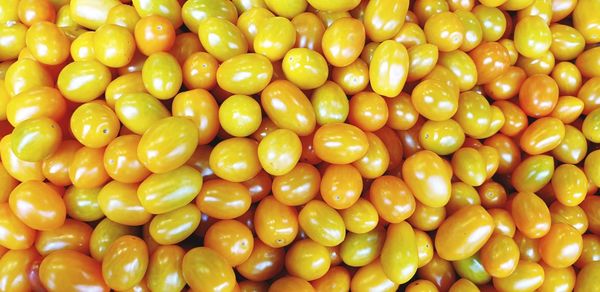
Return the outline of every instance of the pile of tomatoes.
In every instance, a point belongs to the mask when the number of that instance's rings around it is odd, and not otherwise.
[[[600,0],[66,0],[0,0],[0,291],[268,291],[272,292],[341,291],[600,291]]]

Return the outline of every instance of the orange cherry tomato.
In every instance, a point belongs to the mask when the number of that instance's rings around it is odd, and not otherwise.
[[[236,269],[244,278],[254,281],[265,281],[270,279],[279,273],[283,269],[285,260],[285,251],[281,248],[274,248],[267,245],[260,240],[255,239],[254,249],[252,251],[249,258],[244,262],[236,267]]]
[[[218,143],[210,154],[209,162],[210,167],[218,177],[234,182],[242,182],[250,179],[257,175],[261,169],[260,161],[258,155],[258,143],[252,139],[246,138],[231,138]]]
[[[442,223],[437,232],[435,240],[435,246],[440,257],[449,260],[459,260],[467,258],[473,255],[482,247],[492,234],[494,227],[494,223],[492,218],[483,207],[474,205],[475,206],[465,206],[449,217]]]
[[[276,248],[288,245],[294,240],[298,232],[298,218],[296,209],[278,202],[273,196],[266,196],[259,204],[256,210],[254,219],[256,232],[260,240],[269,246]]]
[[[103,278],[101,264],[90,257],[76,251],[66,250],[54,252],[44,258],[39,267],[39,277],[44,287],[52,291],[62,291],[78,289],[78,287],[85,287],[99,291],[109,291],[110,289],[105,283]]]
[[[243,224],[235,220],[221,220],[209,227],[204,238],[204,245],[209,248],[216,251],[228,261],[231,266],[237,266],[245,262],[250,257],[254,247],[254,239],[251,230]]]
[[[516,225],[519,231],[521,232],[526,236],[533,239],[540,238],[547,234],[551,227],[551,219],[549,210],[544,201],[535,194],[530,192],[520,192],[513,198],[512,203],[511,212]]]
[[[65,205],[59,193],[53,189],[50,185],[37,181],[29,181],[19,184],[11,193],[9,199],[10,208],[19,219],[28,226],[37,230],[49,230],[57,228],[63,225],[66,217],[66,210]]]
[[[405,181],[417,200],[426,205],[432,207],[443,207],[449,200],[451,192],[451,182],[450,184],[451,173],[442,158],[433,152],[427,150],[423,150],[406,159],[402,167],[402,173]]]
[[[342,164],[346,164],[354,162],[364,156],[368,150],[368,139],[365,133],[357,127],[346,123],[331,123],[322,126],[315,131],[313,142],[315,153],[319,158],[329,163]]]
[[[175,42],[175,30],[172,23],[165,17],[158,15],[149,15],[141,18],[135,25],[134,34],[137,47],[144,55],[149,56],[155,53],[169,51]]]
[[[219,179],[213,179],[204,183],[201,190],[196,198],[196,204],[200,209],[200,211],[214,218],[223,219],[232,219],[240,216],[250,209],[251,199],[250,194],[247,188],[243,184]]]
[[[105,150],[104,148],[96,148],[82,147],[76,151],[72,161],[69,167],[69,177],[74,186],[81,188],[94,188],[102,186],[110,178],[103,165],[103,157]]]
[[[346,164],[341,164],[339,165],[333,164],[327,167],[327,168],[322,176],[320,187],[320,192],[323,199],[328,205],[336,209],[345,209],[353,205],[357,201],[361,194],[363,189],[363,181],[360,173],[356,167]]]

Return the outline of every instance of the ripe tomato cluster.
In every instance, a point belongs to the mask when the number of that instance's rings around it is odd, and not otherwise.
[[[0,291],[266,291],[271,292],[350,291],[600,291],[600,0],[48,0],[0,0]]]

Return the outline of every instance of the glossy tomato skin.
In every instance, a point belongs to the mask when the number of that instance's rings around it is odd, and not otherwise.
[[[10,249],[26,249],[32,246],[35,240],[36,235],[36,231],[23,223],[11,210],[9,203],[0,204],[0,212],[2,215],[0,223],[0,228],[6,231],[0,239],[0,243],[1,245]]]
[[[209,163],[210,167],[217,176],[232,182],[242,182],[251,179],[259,173],[262,167],[258,155],[258,144],[255,140],[247,138],[231,138],[218,143],[210,154]]]
[[[551,225],[550,213],[544,201],[535,194],[530,192],[520,192],[513,198],[512,203],[511,212],[518,230],[528,237],[533,239],[542,237],[549,232]]]
[[[298,233],[298,216],[295,208],[284,205],[276,200],[274,197],[268,196],[259,202],[254,218],[256,233],[259,239],[269,246],[276,248],[282,247],[290,244],[295,238]],[[276,220],[273,218],[280,218]]]
[[[422,203],[432,207],[442,207],[447,203],[450,197],[451,187],[450,180],[451,174],[444,162],[438,155],[428,150],[424,150],[417,153],[406,160],[403,165],[402,169],[403,177],[416,198]],[[432,185],[436,185],[435,189]]]
[[[295,85],[289,81],[277,80],[268,85],[261,93],[261,105],[267,115],[278,127],[290,129],[300,136],[304,136],[313,132],[316,124],[315,114],[310,102],[304,93]],[[276,105],[282,103],[289,105],[282,109]]]
[[[351,291],[359,291],[371,289],[375,286],[378,291],[395,291],[400,286],[393,282],[388,278],[384,272],[381,264],[379,260],[376,260],[371,263],[359,269],[354,276],[351,281]]]
[[[365,155],[368,150],[368,140],[366,134],[356,126],[344,123],[332,123],[324,125],[317,129],[313,139],[313,143],[316,155],[321,159],[329,163],[342,164],[352,163]]]
[[[114,222],[107,218],[103,218],[94,229],[90,238],[90,254],[96,261],[101,261],[109,247],[114,241],[122,236],[127,235],[131,235],[135,234],[137,230],[133,227],[128,226],[124,225]]]
[[[348,233],[345,240],[340,246],[340,255],[343,262],[347,265],[353,267],[361,267],[373,262],[380,254],[385,241],[385,231],[382,227],[378,227],[364,234]]]
[[[345,209],[353,205],[359,198],[363,189],[363,181],[359,171],[354,166],[346,164],[334,165],[327,166],[327,168],[323,174],[320,187],[320,192],[323,199],[328,205],[336,209]]]
[[[59,291],[74,290],[81,286],[89,287],[99,291],[109,291],[110,289],[104,282],[102,274],[101,264],[93,259],[85,255],[75,251],[63,250],[65,251],[57,251],[45,257],[40,264],[39,271],[40,279],[44,287],[52,291]]]
[[[219,179],[212,179],[203,184],[202,188],[196,198],[195,201],[201,212],[214,218],[223,219],[233,219],[242,215],[250,208],[251,200],[249,190],[243,184]]]
[[[30,181],[19,184],[11,193],[9,199],[9,204],[13,212],[23,223],[32,228],[38,230],[50,230],[60,227],[64,223],[66,216],[66,210],[65,205],[59,193],[49,185],[45,183],[36,181]]]
[[[460,260],[471,256],[482,247],[492,234],[494,227],[493,219],[486,210],[479,206],[466,206],[461,209],[449,217],[442,224],[438,230],[435,241],[436,249],[440,257],[449,260]],[[466,234],[465,238],[456,238],[456,234],[460,231],[462,234]]]
[[[42,258],[38,252],[33,247],[28,249],[18,250],[10,250],[5,253],[0,260],[1,281],[2,285],[0,287],[1,289],[18,291],[26,291],[31,290],[33,285],[29,281],[28,276],[29,270],[32,264],[41,260]]]
[[[203,184],[202,175],[196,170],[190,166],[184,165],[172,171],[160,174],[152,174],[141,183],[137,189],[137,196],[145,210],[152,214],[161,214],[175,210],[188,204],[197,196],[201,189]]]
[[[182,267],[183,276],[187,283],[193,289],[197,291],[213,291],[216,289],[225,289],[225,291],[232,291],[236,283],[235,275],[233,270],[224,258],[214,251],[205,247],[198,247],[187,252],[183,258]]]
[[[345,225],[342,216],[334,209],[321,201],[314,200],[307,203],[298,214],[298,219],[299,225],[309,238],[324,246],[336,246],[343,242],[345,238]]]
[[[56,229],[45,231],[39,233],[35,243],[35,248],[41,255],[46,256],[51,253],[60,250],[72,250],[80,252],[87,255],[89,254],[89,243],[92,231],[92,228],[88,225],[86,223],[70,219],[66,219],[64,224]]]
[[[537,263],[521,260],[518,264],[516,270],[509,276],[505,278],[493,278],[493,282],[494,288],[504,291],[523,291],[534,290],[538,288],[543,284],[544,278],[544,271],[541,265]]]
[[[389,39],[395,35],[399,31],[403,24],[408,8],[408,1],[397,1],[379,0],[377,1],[369,2],[365,8],[363,22],[365,26],[366,34],[372,41],[379,42]]]
[[[158,121],[143,134],[137,149],[138,158],[146,168],[155,173],[164,173],[173,170],[182,165],[190,158],[197,145],[198,133],[192,121],[179,117],[170,117]]]
[[[108,286],[113,289],[124,290],[132,287],[142,280],[147,269],[148,263],[148,250],[145,242],[138,237],[127,235],[119,238],[111,244],[104,257],[102,263],[102,274]]]
[[[258,93],[264,89],[268,85],[271,80],[273,72],[273,67],[270,61],[265,57],[259,54],[244,54],[234,57],[222,63],[218,68],[216,74],[216,80],[221,88],[235,94],[243,94],[250,95]]]
[[[157,248],[152,254],[149,260],[146,278],[147,284],[149,288],[154,290],[159,289],[182,289],[185,285],[185,281],[183,278],[181,267],[182,260],[185,253],[181,247],[171,245],[167,246],[162,246]]]
[[[402,179],[392,176],[381,176],[372,182],[369,192],[369,200],[373,205],[380,217],[390,223],[399,223],[405,220],[411,216],[415,210],[415,199],[407,184]]]
[[[384,273],[395,283],[401,284],[410,280],[416,273],[418,265],[418,255],[417,244],[413,228],[406,221],[388,226],[386,238],[381,254],[381,263]]]
[[[374,92],[387,97],[396,97],[401,91],[408,75],[409,67],[408,53],[404,45],[391,40],[387,40],[378,45],[374,52],[370,63],[369,74],[370,82]]]
[[[285,252],[282,248],[274,248],[267,245],[260,240],[256,238],[254,248],[250,256],[246,261],[236,267],[236,270],[244,277],[253,281],[265,281],[270,279],[280,272],[284,268]]]

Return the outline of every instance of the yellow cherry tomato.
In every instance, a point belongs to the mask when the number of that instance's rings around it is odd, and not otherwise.
[[[302,149],[301,141],[295,133],[290,130],[284,129],[277,129],[270,133],[263,139],[260,142],[258,146],[258,158],[264,170],[271,175],[284,175],[293,169],[299,161]]]
[[[530,192],[519,192],[513,199],[511,205],[511,212],[516,225],[519,231],[529,238],[533,239],[540,238],[547,234],[550,229],[551,221],[550,213],[544,201],[535,194]]]
[[[417,270],[418,260],[418,255],[417,244],[414,231],[410,224],[404,222],[388,225],[386,238],[382,248],[380,261],[383,271],[390,280],[397,284],[402,284],[408,282],[415,274]]]
[[[153,217],[150,223],[149,230],[151,236],[156,242],[162,245],[176,244],[184,240],[194,232],[200,223],[201,217],[200,210],[193,204],[189,204],[169,212],[157,215]]]
[[[312,50],[305,48],[295,48],[288,51],[285,55],[282,61],[282,68],[286,78],[301,89],[305,90],[314,89],[323,85],[327,80],[329,73],[327,62],[323,56]]]
[[[594,43],[600,40],[600,31],[596,24],[598,20],[598,15],[594,12],[600,7],[597,2],[589,0],[585,0],[581,1],[578,1],[576,5],[572,15],[573,19],[573,25],[584,37],[587,43]]]
[[[13,59],[17,58],[22,49],[26,47],[26,39],[27,27],[21,23],[7,24],[3,23],[0,27],[0,48],[2,49],[0,53],[0,61],[4,61]]]
[[[114,104],[114,109],[118,118],[123,124],[126,127],[134,133],[141,135],[147,130],[156,122],[170,116],[169,112],[159,100],[151,95],[146,93],[127,93],[120,97],[118,101]]]
[[[111,73],[109,69],[101,63],[94,60],[88,61],[76,61],[69,64],[61,70],[57,81],[57,85],[63,96],[67,99],[74,102],[83,103],[91,101],[103,94],[111,80]]]
[[[317,124],[322,125],[329,123],[344,122],[348,116],[349,110],[349,104],[348,99],[342,88],[337,84],[331,81],[327,81],[326,83],[313,91],[311,98],[311,103],[314,109]]]
[[[151,214],[163,214],[175,210],[188,204],[196,197],[202,188],[203,182],[201,173],[189,166],[185,165],[170,171],[159,174],[152,174],[141,183],[137,190],[137,196],[142,206]]]
[[[318,157],[330,163],[342,164],[351,163],[359,159],[367,153],[368,149],[368,139],[364,132],[355,126],[343,123],[332,123],[321,126],[316,132],[313,141],[315,152]]]
[[[6,231],[0,237],[0,244],[5,247],[12,250],[19,250],[26,249],[33,246],[37,234],[35,230],[26,225],[12,212],[8,202],[0,204],[0,226],[1,229]]]
[[[366,233],[360,234],[352,233],[348,233],[345,239],[340,246],[340,255],[344,263],[345,264],[352,267],[361,267],[367,265],[377,259],[379,256],[385,240],[385,231],[381,226]]]
[[[566,206],[578,206],[585,198],[588,187],[588,180],[583,170],[571,164],[563,164],[556,168],[552,177],[552,186],[557,199],[561,203]]]
[[[244,95],[234,95],[227,98],[222,104],[219,109],[219,122],[224,131],[236,137],[243,137],[248,136],[256,131],[259,127],[262,120],[262,115],[259,103],[251,97]]]
[[[52,154],[58,149],[62,135],[61,128],[54,120],[47,118],[40,118],[27,120],[16,126],[12,133],[12,138],[11,145],[13,153],[21,160],[32,162],[36,162],[46,158]]]
[[[216,175],[224,179],[234,182],[242,182],[250,179],[257,175],[261,170],[261,166],[258,155],[258,143],[252,139],[244,138],[231,138],[218,143],[211,153],[209,161],[210,167]]]
[[[353,63],[360,55],[363,49],[365,38],[365,29],[363,23],[358,20],[351,18],[342,18],[335,21],[324,33],[322,37],[322,46],[324,55],[328,62],[334,66],[339,67],[347,66]]]
[[[422,126],[418,134],[418,142],[424,149],[432,151],[440,155],[447,155],[453,153],[461,147],[465,140],[465,134],[459,123],[452,119],[442,121],[426,121]]]
[[[517,22],[514,33],[515,46],[518,52],[525,57],[534,58],[540,57],[549,50],[552,42],[552,33],[548,26],[540,16],[526,16]]]
[[[28,30],[26,36],[26,41],[27,47],[33,56],[41,63],[49,65],[56,65],[64,62],[69,57],[70,49],[70,42],[66,35],[54,23],[43,21],[33,24]]]
[[[273,73],[273,67],[270,61],[262,55],[258,54],[244,54],[235,56],[224,62],[218,68],[216,74],[216,80],[220,87],[229,92],[236,94],[252,95],[260,92],[268,85],[271,80]]]
[[[537,263],[524,260],[520,260],[514,272],[510,276],[503,278],[493,278],[493,287],[502,291],[532,291],[542,286],[544,279],[544,271],[541,265]]]
[[[175,96],[178,92],[182,84],[182,73],[180,65],[172,55],[162,52],[151,54],[144,63],[142,70],[142,76],[144,85],[148,92],[159,99],[169,99]]]
[[[388,40],[378,45],[373,54],[369,70],[369,75],[371,86],[376,93],[388,97],[396,97],[401,91],[405,84],[409,69],[409,57],[406,48],[401,44],[392,40]]]
[[[218,105],[211,93],[203,89],[196,89],[176,94],[172,104],[172,112],[174,117],[185,117],[193,121],[194,124],[197,129],[198,143],[200,145],[208,144],[215,138],[219,130]]]
[[[439,256],[444,259],[449,260],[460,260],[465,259],[475,254],[488,240],[492,234],[494,227],[494,221],[487,211],[482,206],[473,205],[471,206],[465,206],[449,217],[442,223],[437,232],[435,239],[435,246]]]
[[[111,81],[107,87],[105,93],[105,99],[108,106],[114,109],[117,101],[124,95],[130,93],[146,93],[147,91],[143,84],[143,80],[141,72],[134,72],[132,73],[128,73],[120,76]]]
[[[227,181],[219,179],[214,179],[206,182],[201,191],[196,198],[196,203],[202,213],[214,218],[223,219],[231,219],[239,217],[246,212],[250,208],[251,200],[250,193],[246,187],[240,183]]]
[[[134,7],[126,4],[122,4],[114,7],[110,9],[106,20],[106,24],[112,24],[120,26],[125,28],[133,34],[135,27],[136,23],[141,19]]]
[[[247,53],[248,49],[248,44],[240,29],[227,20],[216,17],[209,17],[200,23],[198,30],[199,37],[202,45],[206,51],[222,62],[227,60],[235,56]]]
[[[421,81],[413,90],[411,97],[412,103],[417,111],[422,115],[432,121],[445,121],[452,117],[458,111],[458,94],[451,88],[446,85],[441,81],[431,79]]]
[[[584,38],[580,32],[574,28],[570,26],[555,23],[550,26],[550,29],[552,37],[552,42],[550,49],[554,56],[558,60],[571,60],[577,57],[584,50],[585,42]]]
[[[449,200],[451,192],[451,184],[450,182],[451,174],[443,159],[433,152],[427,150],[423,150],[406,159],[402,167],[402,171],[403,177],[409,187],[417,200],[426,205],[432,207],[443,207]]]
[[[495,7],[490,7],[483,5],[476,5],[471,12],[475,15],[481,24],[483,41],[489,42],[493,42],[498,40],[502,37],[505,32],[507,28],[507,23],[505,15],[503,14],[501,10]]]
[[[152,216],[142,205],[137,194],[138,184],[128,184],[115,181],[111,181],[101,189],[97,196],[97,201],[100,208],[107,218],[117,223],[130,226],[135,226],[142,225],[150,221]]]
[[[39,87],[52,87],[53,81],[46,68],[36,61],[31,59],[22,59],[16,61],[10,65],[6,71],[4,78],[6,90],[9,96],[13,97],[17,95]],[[104,81],[102,77],[97,79],[101,82]],[[60,89],[61,81],[58,81]],[[85,74],[85,72],[78,72],[81,74]],[[105,76],[97,76],[101,77]]]
[[[167,117],[156,122],[144,132],[138,146],[137,150],[138,158],[146,168],[155,173],[164,173],[175,169],[184,164],[192,155],[197,145],[198,137],[198,133],[196,128],[191,120],[181,117]]]
[[[291,82],[284,80],[277,80],[268,85],[261,93],[261,104],[263,109],[267,115],[278,127],[288,129],[293,131],[300,136],[304,136],[313,132],[316,124],[316,120],[315,113],[309,100],[303,92]],[[285,107],[281,107],[280,104],[285,104]]]
[[[520,139],[520,145],[523,150],[529,154],[532,155],[540,154],[551,150],[558,146],[564,137],[565,133],[565,128],[563,122],[557,119],[550,117],[546,117],[537,120],[530,125],[523,133]]]
[[[481,24],[478,18],[472,12],[463,10],[457,10],[453,12],[459,18],[463,25],[465,31],[463,41],[460,47],[461,50],[467,52],[475,48],[482,42],[483,38],[483,32]]]
[[[438,49],[435,45],[429,44],[420,44],[408,48],[409,65],[409,69],[407,77],[407,81],[413,81],[418,80],[424,77],[432,71],[438,60]]]
[[[70,128],[73,134],[78,141],[85,146],[95,148],[99,148],[108,145],[111,141],[117,137],[120,128],[120,124],[116,114],[106,105],[94,102],[90,102],[79,106],[73,113],[70,120]]]
[[[125,290],[131,288],[142,280],[147,269],[149,259],[148,250],[146,243],[138,237],[129,235],[125,235],[114,241],[106,252],[102,262],[102,274],[107,285],[113,289],[120,290]]]
[[[181,8],[181,16],[186,27],[193,33],[198,33],[198,29],[201,22],[209,17],[218,17],[229,21],[235,23],[238,18],[238,12],[233,2],[224,0],[213,1],[205,0],[198,0],[196,1],[186,1]]]
[[[312,200],[306,204],[298,214],[298,219],[299,225],[309,238],[324,246],[336,246],[343,242],[346,234],[345,230],[346,228],[342,216],[334,209],[322,201]]]
[[[176,0],[162,0],[158,1],[144,0],[133,0],[133,6],[136,10],[140,17],[144,17],[152,15],[156,15],[164,17],[168,19],[173,25],[176,28],[180,27],[182,23],[182,13],[181,9],[180,2]]]
[[[12,135],[10,134],[3,137],[0,141],[0,156],[3,165],[9,175],[17,180],[22,182],[31,180],[42,181],[44,180],[41,161],[35,162],[30,162],[19,159],[12,150]]]
[[[253,46],[255,52],[264,55],[272,61],[277,61],[282,59],[286,53],[288,51],[294,46],[296,39],[296,30],[293,24],[287,19],[283,17],[271,17],[266,20],[259,29],[254,39]]]
[[[117,0],[103,0],[99,1],[89,0],[76,0],[70,2],[70,14],[72,19],[78,24],[84,27],[94,30],[98,28],[107,21],[109,11],[113,8],[121,4],[121,2]]]
[[[158,291],[173,290],[181,290],[185,285],[185,281],[182,272],[182,262],[185,252],[180,246],[168,245],[170,246],[160,246],[150,255],[146,276],[147,285],[150,289]]]
[[[298,214],[295,208],[283,204],[279,202],[272,196],[268,196],[261,200],[255,212],[254,220],[257,224],[255,226],[256,234],[261,241],[268,246],[275,248],[286,246],[292,243],[298,233]]]
[[[554,160],[552,156],[546,155],[533,155],[522,161],[514,170],[514,176],[512,176],[511,182],[515,189],[520,192],[536,192],[543,188],[550,181],[553,176],[554,171]]]
[[[366,33],[370,40],[377,42],[381,42],[390,39],[399,32],[403,24],[408,10],[409,2],[404,0],[399,1],[393,0],[378,0],[374,1],[369,1],[365,9],[363,21]]]
[[[124,66],[131,62],[136,49],[134,37],[128,29],[114,24],[106,24],[95,30],[97,31],[93,34],[94,54],[97,60],[109,67],[115,68]]]
[[[95,221],[101,219],[105,216],[100,207],[97,198],[101,188],[87,189],[83,189],[72,186],[67,189],[63,198],[67,213],[73,219],[86,222]]]
[[[514,240],[508,236],[495,233],[481,249],[480,252],[481,261],[487,273],[488,273],[493,277],[503,278],[511,275],[516,269],[518,265],[520,256],[519,248]]]
[[[449,52],[458,49],[463,43],[465,36],[465,30],[463,23],[457,15],[451,12],[443,12],[441,13],[435,14],[428,18],[424,26],[424,31],[428,42],[437,46],[440,51],[445,52]]]
[[[373,179],[378,177],[384,174],[388,168],[390,161],[390,157],[389,152],[384,143],[378,136],[372,133],[367,132],[366,134],[369,142],[369,148],[366,154],[362,158],[352,163],[358,170],[361,174],[362,177],[369,179]]]
[[[369,264],[358,269],[351,281],[351,291],[366,291],[373,288],[373,287],[377,287],[377,290],[383,292],[389,292],[396,291],[400,285],[395,283],[385,275],[382,265],[379,259],[377,259]]]

